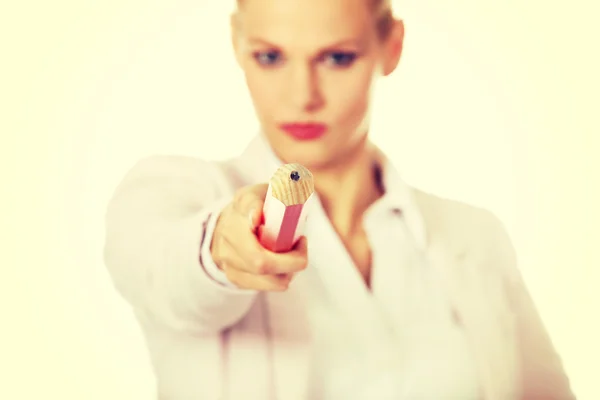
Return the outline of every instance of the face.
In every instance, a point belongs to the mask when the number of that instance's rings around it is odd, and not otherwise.
[[[262,129],[277,155],[285,162],[298,162],[311,169],[327,168],[339,163],[357,153],[365,143],[369,122],[369,112],[374,82],[377,77],[391,73],[397,65],[402,46],[402,28],[398,22],[385,40],[378,35],[375,17],[370,9],[368,0],[244,0],[239,12],[232,20],[233,41],[237,59],[244,72],[248,88]]]

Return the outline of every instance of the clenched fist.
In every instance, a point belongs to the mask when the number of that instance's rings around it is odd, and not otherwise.
[[[242,188],[237,192],[232,202],[223,209],[216,224],[211,247],[211,252],[214,262],[226,275],[229,281],[240,288],[264,291],[285,291],[295,273],[304,270],[307,266],[307,247],[306,238],[302,237],[289,252],[279,253],[272,252],[263,247],[259,240],[263,219],[263,207],[269,184],[260,184]]]

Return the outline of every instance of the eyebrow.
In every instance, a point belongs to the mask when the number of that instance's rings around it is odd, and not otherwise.
[[[323,47],[323,49],[327,49],[349,45],[355,45],[360,47],[364,46],[363,41],[359,39],[355,39],[351,38],[352,39],[344,39],[330,44]],[[260,38],[251,37],[247,40],[251,43],[265,45],[271,47],[277,48],[281,48],[282,46],[276,44],[265,40]]]

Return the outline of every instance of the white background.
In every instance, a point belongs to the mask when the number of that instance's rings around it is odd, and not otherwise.
[[[160,3],[137,0],[83,2],[61,1],[0,6],[2,43],[1,116],[4,169],[2,249],[2,314],[0,358],[0,399],[147,399],[154,392],[153,380],[140,333],[124,302],[117,296],[102,264],[103,216],[107,201],[122,175],[142,156],[158,153],[184,154],[207,158],[222,158],[237,155],[257,129],[251,106],[229,45],[228,20],[231,2],[178,0]],[[408,182],[427,191],[492,209],[506,224],[516,245],[525,277],[581,399],[600,399],[597,381],[599,295],[597,289],[598,269],[598,164],[597,85],[597,37],[591,33],[592,10],[579,3],[536,1],[469,1],[417,0],[397,3],[408,29],[401,67],[380,85],[372,137],[392,157]]]

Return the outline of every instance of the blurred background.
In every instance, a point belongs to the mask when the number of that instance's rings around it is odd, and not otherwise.
[[[106,204],[120,179],[139,158],[152,154],[179,154],[218,159],[237,155],[257,130],[253,111],[230,47],[228,21],[233,1],[183,0],[152,2],[137,0],[108,0],[93,2],[60,0],[7,2],[0,4],[0,120],[2,167],[0,310],[0,399],[152,399],[154,381],[139,330],[127,307],[115,292],[102,263],[103,219]],[[591,1],[404,0],[395,2],[397,13],[405,19],[407,34],[401,67],[379,87],[372,137],[392,157],[408,182],[424,190],[493,210],[506,224],[516,246],[524,276],[563,360],[579,399],[600,400],[597,365],[600,358],[599,232],[599,133],[598,31],[592,26],[600,6]]]

